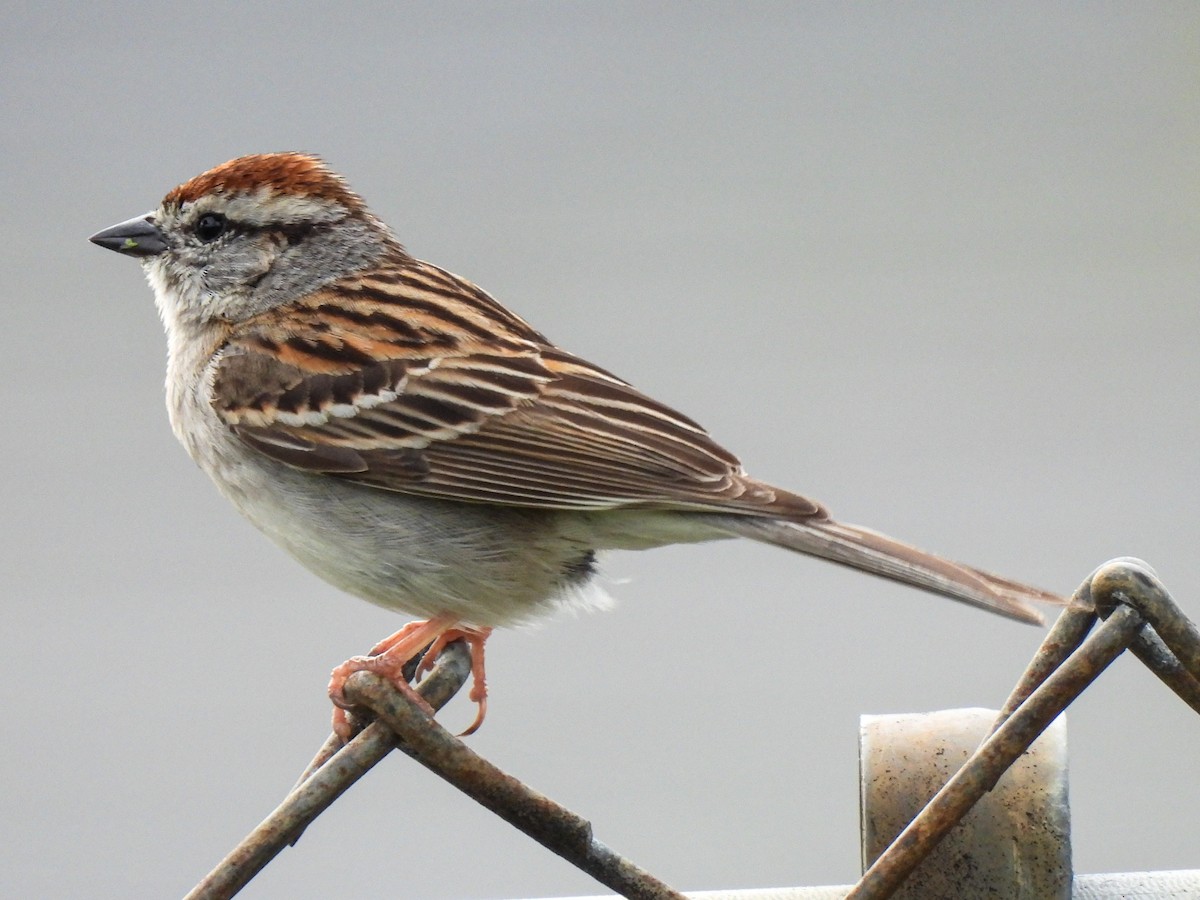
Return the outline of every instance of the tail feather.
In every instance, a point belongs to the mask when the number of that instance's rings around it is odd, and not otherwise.
[[[938,557],[869,529],[825,519],[791,521],[746,517],[725,517],[720,525],[728,532],[822,558],[973,605],[1024,622],[1041,624],[1045,621],[1031,601],[1060,604],[1065,600],[1054,594]]]

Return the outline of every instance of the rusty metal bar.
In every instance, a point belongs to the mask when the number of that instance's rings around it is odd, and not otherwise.
[[[1142,631],[1129,648],[1154,674],[1196,712],[1200,714],[1200,682],[1184,666],[1155,632],[1148,628]]]
[[[1088,581],[1083,583],[1073,596],[1067,607],[1059,616],[1010,695],[1002,707],[997,721],[993,727],[993,733],[1083,642],[1097,621],[1097,616],[1091,600]]]
[[[353,784],[398,745],[396,735],[383,723],[372,723],[322,765],[298,783],[278,807],[187,894],[186,900],[225,900],[234,896],[286,846],[294,842],[307,826]],[[470,674],[470,654],[464,644],[457,642],[446,648],[430,674],[416,689],[434,709],[440,708],[458,691]]]
[[[356,704],[370,707],[400,738],[402,748],[417,761],[520,830],[610,888],[633,900],[683,900],[683,895],[594,839],[590,822],[523,784],[471,750],[388,682],[368,672],[356,672],[346,680],[345,695]]]

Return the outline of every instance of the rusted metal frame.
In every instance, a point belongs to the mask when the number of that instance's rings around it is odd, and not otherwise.
[[[323,746],[286,799],[186,896],[185,900],[225,900],[235,895],[286,846],[295,842],[306,827],[335,800],[393,749],[401,750],[534,839],[622,895],[641,900],[683,900],[683,896],[593,838],[589,822],[528,787],[474,753],[392,685],[369,673],[359,672],[346,681],[346,697],[379,716],[342,748],[333,737]],[[463,686],[470,672],[470,653],[462,642],[454,642],[442,653],[434,670],[416,689],[436,711]]]
[[[1097,613],[1105,617],[1115,603],[1122,602],[1134,606],[1151,626],[1142,631],[1130,647],[1131,652],[1195,711],[1200,713],[1200,632],[1169,594],[1150,568],[1139,560],[1121,559],[1108,563],[1093,574],[1090,583],[1097,598]]]
[[[1045,729],[1132,641],[1144,622],[1134,609],[1120,606],[1057,670],[1050,674],[992,734],[869,868],[848,896],[846,900],[880,900],[891,896],[904,880]]]
[[[187,896],[184,900],[224,900],[234,896],[286,846],[293,843],[307,826],[353,784],[397,746],[397,737],[387,725],[377,722],[369,725],[335,754],[327,751],[337,746],[328,741],[299,782],[277,808],[223,859]],[[464,644],[456,641],[442,653],[433,671],[417,686],[417,691],[435,709],[442,707],[463,685],[470,673],[470,653]]]
[[[1200,712],[1200,630],[1183,614],[1149,567],[1139,560],[1126,558],[1105,563],[1080,587],[1044,641],[1003,708],[991,735],[885,852],[870,867],[848,897],[863,900],[888,897],[1034,740],[1124,649],[1129,649],[1194,710]],[[1099,615],[1107,620],[1088,636]]]
[[[1127,647],[1194,709],[1200,712],[1200,630],[1186,618],[1145,564],[1135,560],[1116,560],[1101,567],[1077,591],[1010,696],[990,737],[865,874],[848,897],[861,900],[887,897],[1066,706]],[[593,839],[589,822],[520,783],[467,748],[394,687],[370,673],[359,672],[346,681],[347,697],[372,709],[379,717],[342,749],[333,738],[326,743],[286,800],[188,895],[188,900],[217,900],[233,896],[345,790],[396,746],[515,826],[623,896],[648,900],[681,900],[682,895]],[[452,644],[417,690],[437,710],[463,685],[470,669],[469,654],[461,644]],[[1087,638],[1098,613],[1108,619]]]
[[[356,672],[347,679],[345,687],[346,698],[369,708],[400,737],[400,747],[417,761],[520,830],[622,896],[636,900],[684,900],[683,895],[593,838],[590,822],[529,787],[480,756],[445,729],[387,681],[369,672]]]
[[[1101,566],[1077,590],[1066,610],[1060,616],[1002,709],[996,728],[1083,641],[1099,615],[1107,616],[1119,601],[1136,607],[1151,627],[1142,629],[1128,649],[1192,709],[1200,714],[1200,630],[1191,622],[1145,563],[1133,558],[1119,558]],[[1100,610],[1095,604],[1093,594],[1098,588],[1101,599]]]

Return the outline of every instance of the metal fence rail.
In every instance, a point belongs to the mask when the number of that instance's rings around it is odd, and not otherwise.
[[[1074,900],[1190,900],[1200,897],[1200,869],[1118,874],[1097,874],[1076,876],[1075,883],[1070,897]],[[747,890],[687,892],[683,895],[691,900],[843,900],[853,888],[853,884],[837,886],[754,889]],[[612,895],[597,895],[588,897],[556,898],[554,900],[612,900]]]

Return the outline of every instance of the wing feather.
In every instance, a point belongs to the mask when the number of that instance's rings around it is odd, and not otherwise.
[[[472,284],[428,264],[406,261],[385,269],[338,282],[284,309],[272,310],[251,321],[218,355],[211,394],[214,409],[248,447],[291,466],[384,489],[464,501],[579,510],[632,506],[772,513],[796,517],[824,515],[818,504],[749,479],[734,456],[715,443],[698,424],[642,394],[617,377],[559,349]]]

